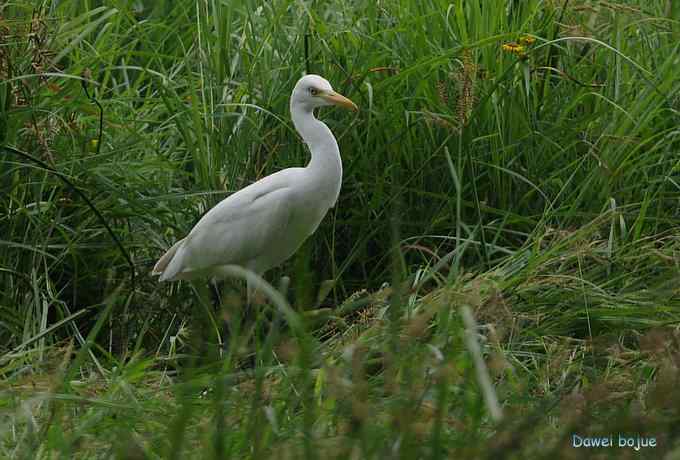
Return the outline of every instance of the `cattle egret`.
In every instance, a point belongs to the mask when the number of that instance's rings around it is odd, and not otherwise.
[[[327,80],[317,75],[306,75],[298,81],[291,94],[290,109],[294,126],[311,151],[311,159],[306,167],[288,168],[267,176],[227,197],[206,213],[186,236],[174,244],[158,261],[152,271],[152,275],[160,275],[159,282],[206,277],[214,279],[226,279],[229,265],[240,266],[261,274],[288,259],[317,228],[329,209],[335,205],[340,192],[342,177],[342,164],[337,141],[328,126],[314,116],[313,109],[323,106],[336,105],[358,111],[357,106],[350,100],[335,92]]]

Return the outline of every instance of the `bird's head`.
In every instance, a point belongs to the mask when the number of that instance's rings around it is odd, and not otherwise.
[[[320,76],[311,74],[303,77],[298,81],[293,91],[291,99],[291,109],[296,106],[302,107],[306,111],[312,111],[314,108],[323,106],[336,105],[357,111],[358,107],[349,99],[334,91],[331,85],[327,80]]]

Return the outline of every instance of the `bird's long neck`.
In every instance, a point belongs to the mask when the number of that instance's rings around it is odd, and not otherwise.
[[[342,179],[342,164],[338,144],[333,134],[326,124],[316,118],[311,110],[298,106],[291,106],[292,119],[295,127],[302,137],[304,141],[308,146],[311,153],[311,159],[306,168],[312,177],[316,178],[328,188],[334,205],[339,193]]]

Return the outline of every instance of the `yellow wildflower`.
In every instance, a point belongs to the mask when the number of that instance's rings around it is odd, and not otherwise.
[[[519,39],[519,43],[522,45],[530,46],[535,42],[535,38],[530,36],[524,36]]]
[[[521,45],[514,42],[510,42],[502,45],[502,47],[503,51],[521,56],[525,54],[525,47]]]

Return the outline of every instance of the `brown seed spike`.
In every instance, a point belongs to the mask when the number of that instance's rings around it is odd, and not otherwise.
[[[440,80],[436,83],[437,89],[437,90],[440,101],[446,105],[448,105],[449,101],[448,94],[446,88],[445,82],[441,80]]]
[[[475,99],[475,83],[477,72],[477,67],[474,62],[471,50],[465,49],[462,54],[462,68],[458,75],[459,93],[457,103],[457,117],[461,127],[466,125],[469,120],[470,113],[474,107]]]

